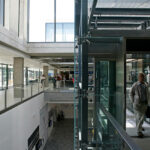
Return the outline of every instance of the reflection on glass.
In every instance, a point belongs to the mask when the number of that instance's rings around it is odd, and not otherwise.
[[[126,127],[129,128],[134,128],[136,127],[135,118],[133,111],[133,105],[131,100],[129,96],[129,93],[133,84],[138,81],[138,74],[142,72],[145,74],[145,81],[149,86],[150,87],[150,55],[148,54],[127,54],[126,67],[126,109],[127,107],[126,114],[127,117],[126,122]],[[148,119],[147,121],[149,121]]]
[[[46,29],[45,33],[46,31],[45,35],[46,33],[45,37],[45,41],[48,42],[54,42],[54,23],[46,23]]]
[[[72,42],[74,39],[74,24],[72,23],[57,23],[56,26],[56,41],[59,42]]]

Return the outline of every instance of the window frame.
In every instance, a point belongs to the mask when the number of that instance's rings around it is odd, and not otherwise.
[[[56,31],[57,29],[56,28],[57,22],[56,17],[57,19],[56,1],[58,0],[54,0],[54,41],[46,42],[46,24],[50,23],[48,22],[46,22],[45,25],[45,41],[43,42],[31,42],[29,41],[30,37],[29,38],[30,34],[29,35],[30,27],[30,0],[28,0],[27,4],[28,3],[27,7],[28,5],[28,8],[27,13],[28,11],[27,18],[27,43],[74,43],[74,39],[73,41],[62,41],[60,42],[56,40]],[[72,22],[73,24],[75,23],[73,22]],[[71,23],[70,21],[69,23]],[[73,29],[74,31],[74,28]]]

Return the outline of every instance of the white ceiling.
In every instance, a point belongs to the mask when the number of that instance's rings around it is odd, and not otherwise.
[[[13,64],[13,61],[14,57],[23,57],[24,59],[24,63],[25,67],[34,68],[38,68],[36,69],[41,68],[45,65],[49,65],[44,63],[43,63],[37,60],[31,59],[30,56],[18,51],[13,50],[10,48],[3,45],[0,45],[0,63],[7,64]],[[51,66],[50,68],[52,68]]]

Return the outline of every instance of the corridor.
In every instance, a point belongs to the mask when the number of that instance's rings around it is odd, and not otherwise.
[[[73,119],[66,119],[63,121],[57,122],[56,125],[55,125],[51,135],[47,142],[46,146],[45,146],[44,150],[73,150],[73,127],[74,123]]]

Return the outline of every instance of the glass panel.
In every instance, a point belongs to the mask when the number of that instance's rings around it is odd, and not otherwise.
[[[8,86],[13,86],[13,66],[12,65],[8,65]]]
[[[54,22],[54,0],[30,0],[30,17],[29,24],[30,22],[29,31],[29,42],[44,42],[46,41],[45,36],[46,24],[49,23],[53,24]]]
[[[4,25],[4,0],[0,0],[0,25]]]
[[[47,23],[46,26],[46,34],[45,37],[46,35],[45,39],[46,37],[45,41],[48,42],[54,42],[54,23]]]
[[[136,132],[136,124],[134,112],[133,108],[133,104],[129,96],[130,91],[133,84],[138,81],[138,74],[140,73],[144,73],[145,75],[145,81],[148,85],[148,91],[150,91],[150,59],[150,54],[141,54],[137,53],[139,54],[127,54],[126,65],[126,123],[127,131],[131,132],[130,131],[130,128],[133,132],[135,130]],[[148,122],[144,122],[143,127],[149,128],[150,126],[148,123],[150,123],[150,119],[148,118],[147,118],[144,120]],[[150,106],[150,103],[149,104]],[[132,128],[134,129],[131,129]]]
[[[100,64],[100,71],[101,69],[100,74],[100,90],[101,96],[100,94],[101,101],[106,108],[109,108],[109,62],[107,61],[101,61]]]
[[[2,88],[5,89],[7,85],[7,78],[6,65],[2,65]]]
[[[56,16],[57,14],[56,18],[56,22],[59,23],[64,23],[68,22],[70,23],[72,22],[73,24],[74,20],[74,0],[57,0],[56,3]]]
[[[24,87],[24,95],[23,100],[27,100],[26,99],[31,97],[32,96],[32,92],[31,89],[32,91],[31,84],[27,85]]]
[[[57,23],[56,26],[56,41],[59,42],[72,42],[74,39],[74,24],[72,23]]]
[[[0,110],[3,110],[5,107],[5,90],[0,90]]]
[[[138,147],[125,132],[122,127],[118,124],[114,123],[115,121],[114,117],[113,119],[109,117],[111,116],[106,115],[103,110],[99,107],[99,109],[97,109],[97,130],[96,134],[97,140],[97,149],[100,150],[102,149],[107,150],[129,150],[131,149],[123,139],[121,136],[122,135],[124,136],[126,141],[130,141],[130,146],[136,148],[134,149],[138,148]],[[116,126],[115,128],[112,124],[112,121]],[[105,112],[107,113],[106,109]],[[118,131],[119,129],[119,133]],[[132,146],[131,144],[132,142]],[[99,104],[100,106],[100,103]]]
[[[57,0],[56,3],[56,41],[59,42],[70,42],[74,41],[74,0]]]
[[[6,98],[7,98],[6,106],[9,107],[19,102],[21,102],[21,100],[24,95],[24,91],[22,86],[18,85],[15,86],[15,87],[7,89],[7,94]]]
[[[0,91],[2,88],[2,80],[3,82],[2,75],[2,65],[0,63]]]
[[[38,94],[38,92],[39,92],[41,87],[40,86],[39,84],[41,83],[35,83],[31,85],[32,87],[32,96]]]

